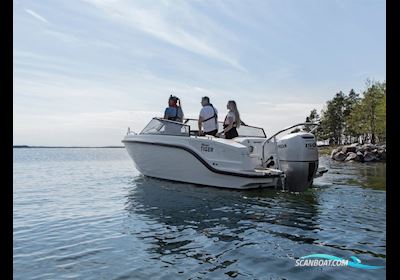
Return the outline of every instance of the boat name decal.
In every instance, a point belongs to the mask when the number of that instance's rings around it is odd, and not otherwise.
[[[285,144],[280,144],[279,143],[278,148],[285,148],[288,146]]]
[[[204,144],[202,144],[201,147],[201,151],[204,152],[213,152],[214,148],[209,146],[210,145]]]

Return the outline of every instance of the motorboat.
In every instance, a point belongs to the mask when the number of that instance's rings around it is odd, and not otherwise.
[[[177,122],[160,118],[153,118],[139,134],[129,130],[122,141],[139,172],[146,176],[162,179],[223,188],[244,189],[272,187],[297,192],[303,191],[312,185],[313,179],[322,175],[328,170],[318,167],[318,153],[315,136],[309,131],[293,131],[278,139],[278,135],[299,126],[303,127],[318,126],[313,123],[300,123],[284,129],[267,138],[263,128],[243,124],[237,129],[239,136],[233,139],[228,139],[216,137],[210,135],[200,136],[197,129],[198,119],[187,119],[183,122]],[[222,129],[222,123],[218,126]]]

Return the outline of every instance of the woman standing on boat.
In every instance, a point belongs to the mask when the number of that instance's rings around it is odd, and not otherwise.
[[[169,107],[166,108],[164,114],[164,119],[172,120],[173,121],[182,122],[184,117],[184,115],[181,107],[180,100],[178,97],[171,95],[170,96],[168,102]]]
[[[225,118],[223,126],[224,130],[216,135],[219,137],[223,134],[224,134],[226,139],[231,139],[237,137],[238,135],[237,129],[240,125],[241,121],[239,112],[237,108],[236,102],[232,100],[229,100],[227,104],[227,108],[229,111]]]

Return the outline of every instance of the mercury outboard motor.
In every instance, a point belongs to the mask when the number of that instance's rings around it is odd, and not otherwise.
[[[313,134],[306,132],[299,132],[286,135],[279,139],[277,143],[280,169],[286,174],[285,185],[285,189],[295,192],[302,192],[312,185],[314,177],[318,169],[318,151],[315,137]]]

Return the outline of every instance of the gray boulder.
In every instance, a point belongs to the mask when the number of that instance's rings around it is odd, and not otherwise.
[[[386,160],[386,151],[378,151],[378,158],[381,160]]]
[[[344,152],[341,151],[339,152],[335,154],[334,153],[333,159],[339,161],[343,161],[345,160],[347,156]]]
[[[334,155],[339,152],[339,148],[336,148],[332,150],[331,154],[331,158],[334,159]]]
[[[343,146],[342,148],[342,152],[346,153],[353,152],[353,153],[356,152],[356,147],[354,146]]]
[[[366,151],[364,154],[364,161],[367,162],[375,161],[376,159],[376,155],[375,157],[374,153]]]
[[[353,152],[349,152],[347,155],[346,159],[345,160],[345,161],[349,161],[354,160],[357,158],[357,154]]]
[[[386,145],[379,145],[367,144],[361,145],[355,142],[354,144],[338,147],[332,151],[331,156],[332,159],[338,161],[347,161],[345,162],[352,161],[364,162],[381,161],[386,161]]]
[[[363,163],[364,161],[364,156],[362,152],[358,152],[357,151],[356,156],[357,154],[356,161],[361,162]]]
[[[374,151],[372,150],[377,149],[377,146],[373,144],[364,144],[362,147],[364,151]]]

